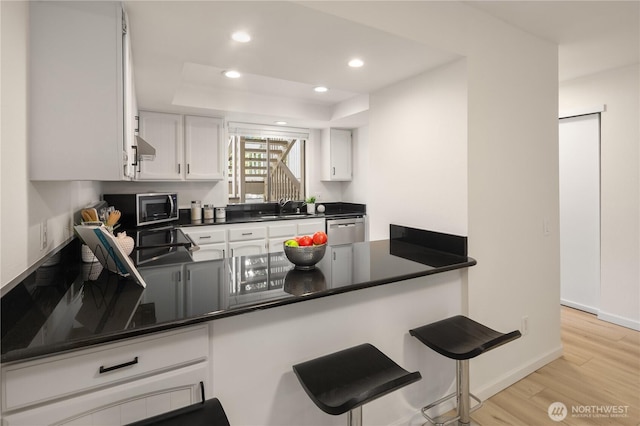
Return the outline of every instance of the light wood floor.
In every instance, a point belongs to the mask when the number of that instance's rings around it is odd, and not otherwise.
[[[598,320],[595,316],[578,310],[563,307],[561,313],[561,333],[564,355],[487,400],[484,406],[472,414],[473,420],[483,426],[516,425],[640,425],[640,332]],[[552,421],[548,414],[548,407],[555,402],[562,402],[567,408],[568,416],[561,422]],[[614,406],[621,414],[617,416],[602,414],[572,414],[572,410],[612,410]]]

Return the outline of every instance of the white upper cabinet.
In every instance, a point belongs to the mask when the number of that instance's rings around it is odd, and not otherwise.
[[[187,180],[223,180],[225,176],[224,147],[224,141],[223,137],[224,133],[223,120],[219,118],[195,116],[185,116],[185,146],[186,174],[185,176]]]
[[[156,154],[153,160],[140,160],[138,179],[143,180],[178,180],[182,179],[184,166],[183,155],[183,115],[144,111],[139,112],[139,135],[156,149]]]
[[[125,60],[124,52],[128,35],[124,31],[126,18],[120,2],[48,2],[29,2],[29,35],[30,39],[29,58],[29,176],[33,180],[124,180],[131,171],[126,171],[131,138],[125,136],[125,102],[132,103],[133,91],[132,85],[125,91],[124,76],[130,73],[130,58]],[[126,113],[133,113],[131,106]]]
[[[322,180],[329,181],[348,181],[352,180],[352,142],[350,130],[336,129],[324,129],[321,133],[322,155]]]
[[[221,180],[225,179],[224,147],[224,121],[220,118],[195,116],[145,111],[140,111],[139,120],[139,130],[140,136],[156,149],[156,155],[154,160],[141,160],[137,180]]]

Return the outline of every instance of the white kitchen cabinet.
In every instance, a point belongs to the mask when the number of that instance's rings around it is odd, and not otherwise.
[[[201,401],[201,386],[209,390],[208,333],[207,325],[156,334],[25,362],[2,365],[2,401],[3,425],[96,425],[100,424],[119,425],[125,424]]]
[[[297,229],[298,227],[297,234],[300,235],[313,235],[316,231],[321,231],[325,232],[326,227],[324,219],[317,220],[315,219],[307,219],[309,220],[304,220],[297,223]]]
[[[266,248],[267,228],[262,224],[260,225],[245,225],[241,227],[231,227],[228,231],[228,239],[229,257],[245,256],[266,253]]]
[[[226,171],[224,157],[225,148],[223,120],[219,118],[195,116],[185,116],[184,120],[185,130],[185,159],[186,165],[185,176],[186,180],[224,180]]]
[[[146,281],[153,282],[154,286],[146,286],[141,303],[154,302],[155,311],[155,315],[157,322],[171,321],[183,316],[184,296],[184,281],[182,268],[182,264],[173,265],[155,266],[140,268],[139,271],[141,275]]]
[[[129,31],[123,32],[126,18],[120,2],[44,2],[29,2],[29,120],[29,174],[31,180],[86,180],[111,181],[127,179],[132,170],[128,167],[132,140],[130,121],[135,109],[133,86],[126,84],[131,78],[131,62],[128,37]]]
[[[283,251],[283,242],[289,239],[291,239],[297,236],[297,231],[298,227],[295,223],[291,223],[283,222],[285,223],[276,222],[276,223],[268,225],[267,229],[269,238],[268,245],[268,252],[279,252]]]
[[[348,181],[352,180],[352,146],[351,131],[342,129],[332,129],[323,129],[321,132],[321,146],[322,156],[321,160],[322,168],[322,180],[329,181]]]
[[[148,111],[139,111],[139,130],[140,136],[156,149],[156,155],[154,160],[145,160],[140,162],[140,170],[137,176],[137,180],[223,180],[225,176],[225,165],[224,156],[225,148],[223,119],[213,117],[183,116],[184,115]]]
[[[185,289],[185,308],[187,316],[200,315],[213,311],[221,309],[222,301],[222,292],[228,289],[219,283],[224,283],[224,278],[225,264],[223,260],[217,260],[205,261],[190,263],[185,265],[186,282]]]
[[[182,115],[145,111],[139,111],[139,135],[156,149],[155,159],[140,161],[139,170],[137,180],[182,180],[184,162],[183,155],[184,146],[183,137],[183,120]]]
[[[215,226],[206,226],[184,227],[180,229],[188,236],[188,238],[192,241],[200,248],[190,254],[195,262],[199,261],[221,259],[226,257],[227,248],[226,237],[226,229],[220,225]]]
[[[259,239],[261,240],[237,241],[233,242],[229,242],[228,247],[229,247],[230,257],[247,256],[251,255],[262,254],[266,252],[266,239]]]
[[[331,281],[333,285],[338,286],[351,283],[353,282],[353,247],[350,243],[346,245],[331,246]]]

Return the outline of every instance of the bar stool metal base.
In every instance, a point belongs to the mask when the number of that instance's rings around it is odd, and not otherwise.
[[[484,403],[469,391],[469,360],[456,360],[456,392],[448,395],[426,406],[421,409],[422,415],[432,424],[438,426],[447,426],[456,422],[458,426],[466,426],[474,424],[470,418],[470,414],[480,408]],[[457,416],[441,416],[433,418],[427,414],[427,411],[440,405],[455,397],[457,404]],[[470,398],[477,402],[476,406],[470,407]]]
[[[348,426],[362,426],[363,422],[362,406],[358,406],[348,412]]]

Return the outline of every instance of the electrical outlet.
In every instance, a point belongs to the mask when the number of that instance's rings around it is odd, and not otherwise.
[[[523,316],[521,320],[521,333],[523,336],[528,334],[529,330],[529,321],[528,316]]]
[[[47,222],[45,219],[42,223],[41,221],[40,230],[40,249],[42,250],[46,249],[48,243],[47,242]]]

